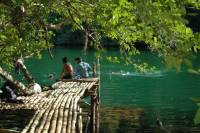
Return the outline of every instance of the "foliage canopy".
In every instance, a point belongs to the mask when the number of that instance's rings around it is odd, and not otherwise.
[[[139,62],[135,61],[130,58],[140,52],[136,50],[134,42],[141,41],[145,42],[149,46],[151,50],[159,55],[167,65],[169,67],[174,67],[179,69],[182,63],[186,63],[188,66],[192,66],[191,61],[193,53],[191,48],[195,51],[200,48],[200,36],[198,33],[194,33],[187,25],[187,20],[185,19],[186,11],[186,6],[199,9],[200,3],[198,0],[0,0],[0,65],[5,64],[11,64],[14,58],[18,58],[21,56],[38,55],[40,51],[50,47],[51,38],[53,34],[51,31],[60,29],[64,25],[71,25],[75,31],[78,29],[84,31],[86,37],[92,42],[92,46],[98,49],[101,49],[100,39],[105,36],[117,41],[119,44],[122,56],[126,58],[128,62],[133,64],[136,67]],[[52,19],[50,17],[52,13],[58,15]]]

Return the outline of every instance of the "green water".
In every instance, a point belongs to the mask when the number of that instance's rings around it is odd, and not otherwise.
[[[126,66],[122,64],[114,64],[109,62],[104,59],[101,59],[101,105],[103,109],[107,107],[112,108],[120,108],[125,111],[139,108],[144,110],[144,116],[145,128],[154,128],[156,119],[157,118],[161,119],[163,123],[166,128],[194,128],[195,126],[193,123],[193,118],[197,110],[197,105],[190,99],[193,97],[200,97],[200,76],[187,73],[185,69],[178,73],[174,70],[168,70],[163,66],[158,58],[151,54],[146,52],[147,53],[143,53],[140,59],[148,62],[158,67],[158,71],[154,73],[149,73],[143,74],[135,72],[131,66]],[[74,59],[77,56],[82,56],[84,60],[91,64],[95,61],[95,55],[94,51],[88,51],[86,55],[83,54],[80,49],[73,49],[58,47],[53,49],[54,58],[55,59],[51,60],[46,52],[43,53],[43,58],[39,60],[35,59],[31,59],[26,62],[28,67],[32,73],[34,78],[41,84],[50,84],[54,82],[54,80],[49,80],[47,75],[51,73],[55,74],[55,79],[58,78],[61,71],[62,65],[61,58],[65,56],[69,57],[70,61],[74,67],[75,64]],[[133,125],[131,128],[131,120],[128,120],[129,124],[122,125],[122,127],[119,123],[113,122],[115,126],[110,125],[109,127],[104,124],[105,128],[101,131],[106,133],[119,132],[134,132],[135,130]],[[119,55],[119,51],[111,50],[103,55],[105,56],[108,55]],[[199,58],[197,58],[196,66],[200,66]],[[111,112],[110,119],[114,117]],[[106,131],[107,127],[109,129]],[[130,119],[132,118],[130,115]],[[105,118],[101,118],[102,120]]]

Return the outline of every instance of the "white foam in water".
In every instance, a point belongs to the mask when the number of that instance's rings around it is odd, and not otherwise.
[[[109,73],[110,77],[111,75],[122,76],[134,76],[149,77],[161,77],[167,75],[161,72],[162,71],[149,72],[141,73],[143,72],[139,73],[141,72],[127,72],[121,71],[119,72],[113,72]]]

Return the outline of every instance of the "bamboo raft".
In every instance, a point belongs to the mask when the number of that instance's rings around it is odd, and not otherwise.
[[[89,122],[89,127],[90,133],[99,133],[99,100],[98,79],[88,79],[86,80],[74,80],[60,81],[52,85],[53,90],[46,91],[41,93],[26,97],[19,97],[23,102],[23,104],[0,103],[0,110],[16,110],[31,109],[36,111],[33,117],[30,121],[28,125],[23,129],[21,133],[83,133],[83,119],[82,117],[84,114],[88,114]],[[89,112],[84,113],[82,108],[80,104],[82,98],[90,97],[91,101],[91,105],[89,111]]]

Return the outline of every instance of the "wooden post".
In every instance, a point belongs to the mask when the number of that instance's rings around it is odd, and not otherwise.
[[[95,119],[96,113],[96,95],[94,94],[95,95],[91,95],[91,114],[90,125],[90,129],[91,133],[96,133],[96,117]]]
[[[93,70],[93,77],[96,77],[97,75],[97,67],[95,63],[93,63],[92,72]]]
[[[100,69],[100,57],[97,58],[97,62],[98,76],[99,80],[98,81],[98,85],[96,89],[97,93],[97,97],[96,102],[97,102],[96,111],[97,111],[96,116],[96,133],[99,133],[100,121],[100,80],[101,76]]]
[[[78,126],[78,133],[82,133],[83,129],[82,120],[82,115],[79,115],[78,118],[78,124],[77,122]],[[82,108],[79,108],[79,113],[82,113]]]
[[[83,133],[88,133],[88,129],[90,121],[90,115],[88,115],[87,118],[86,127],[85,128],[85,132]]]
[[[99,96],[100,92],[99,94],[100,89],[99,91],[99,86],[97,86],[97,91],[96,89],[97,93],[96,104],[96,133],[99,133],[100,119],[100,94]]]
[[[100,102],[99,89],[99,85],[97,85],[94,91],[94,92],[91,96],[91,118],[90,122],[91,126],[91,133],[99,133],[99,128],[100,122],[99,118],[100,120],[100,111],[99,113],[100,109]]]

